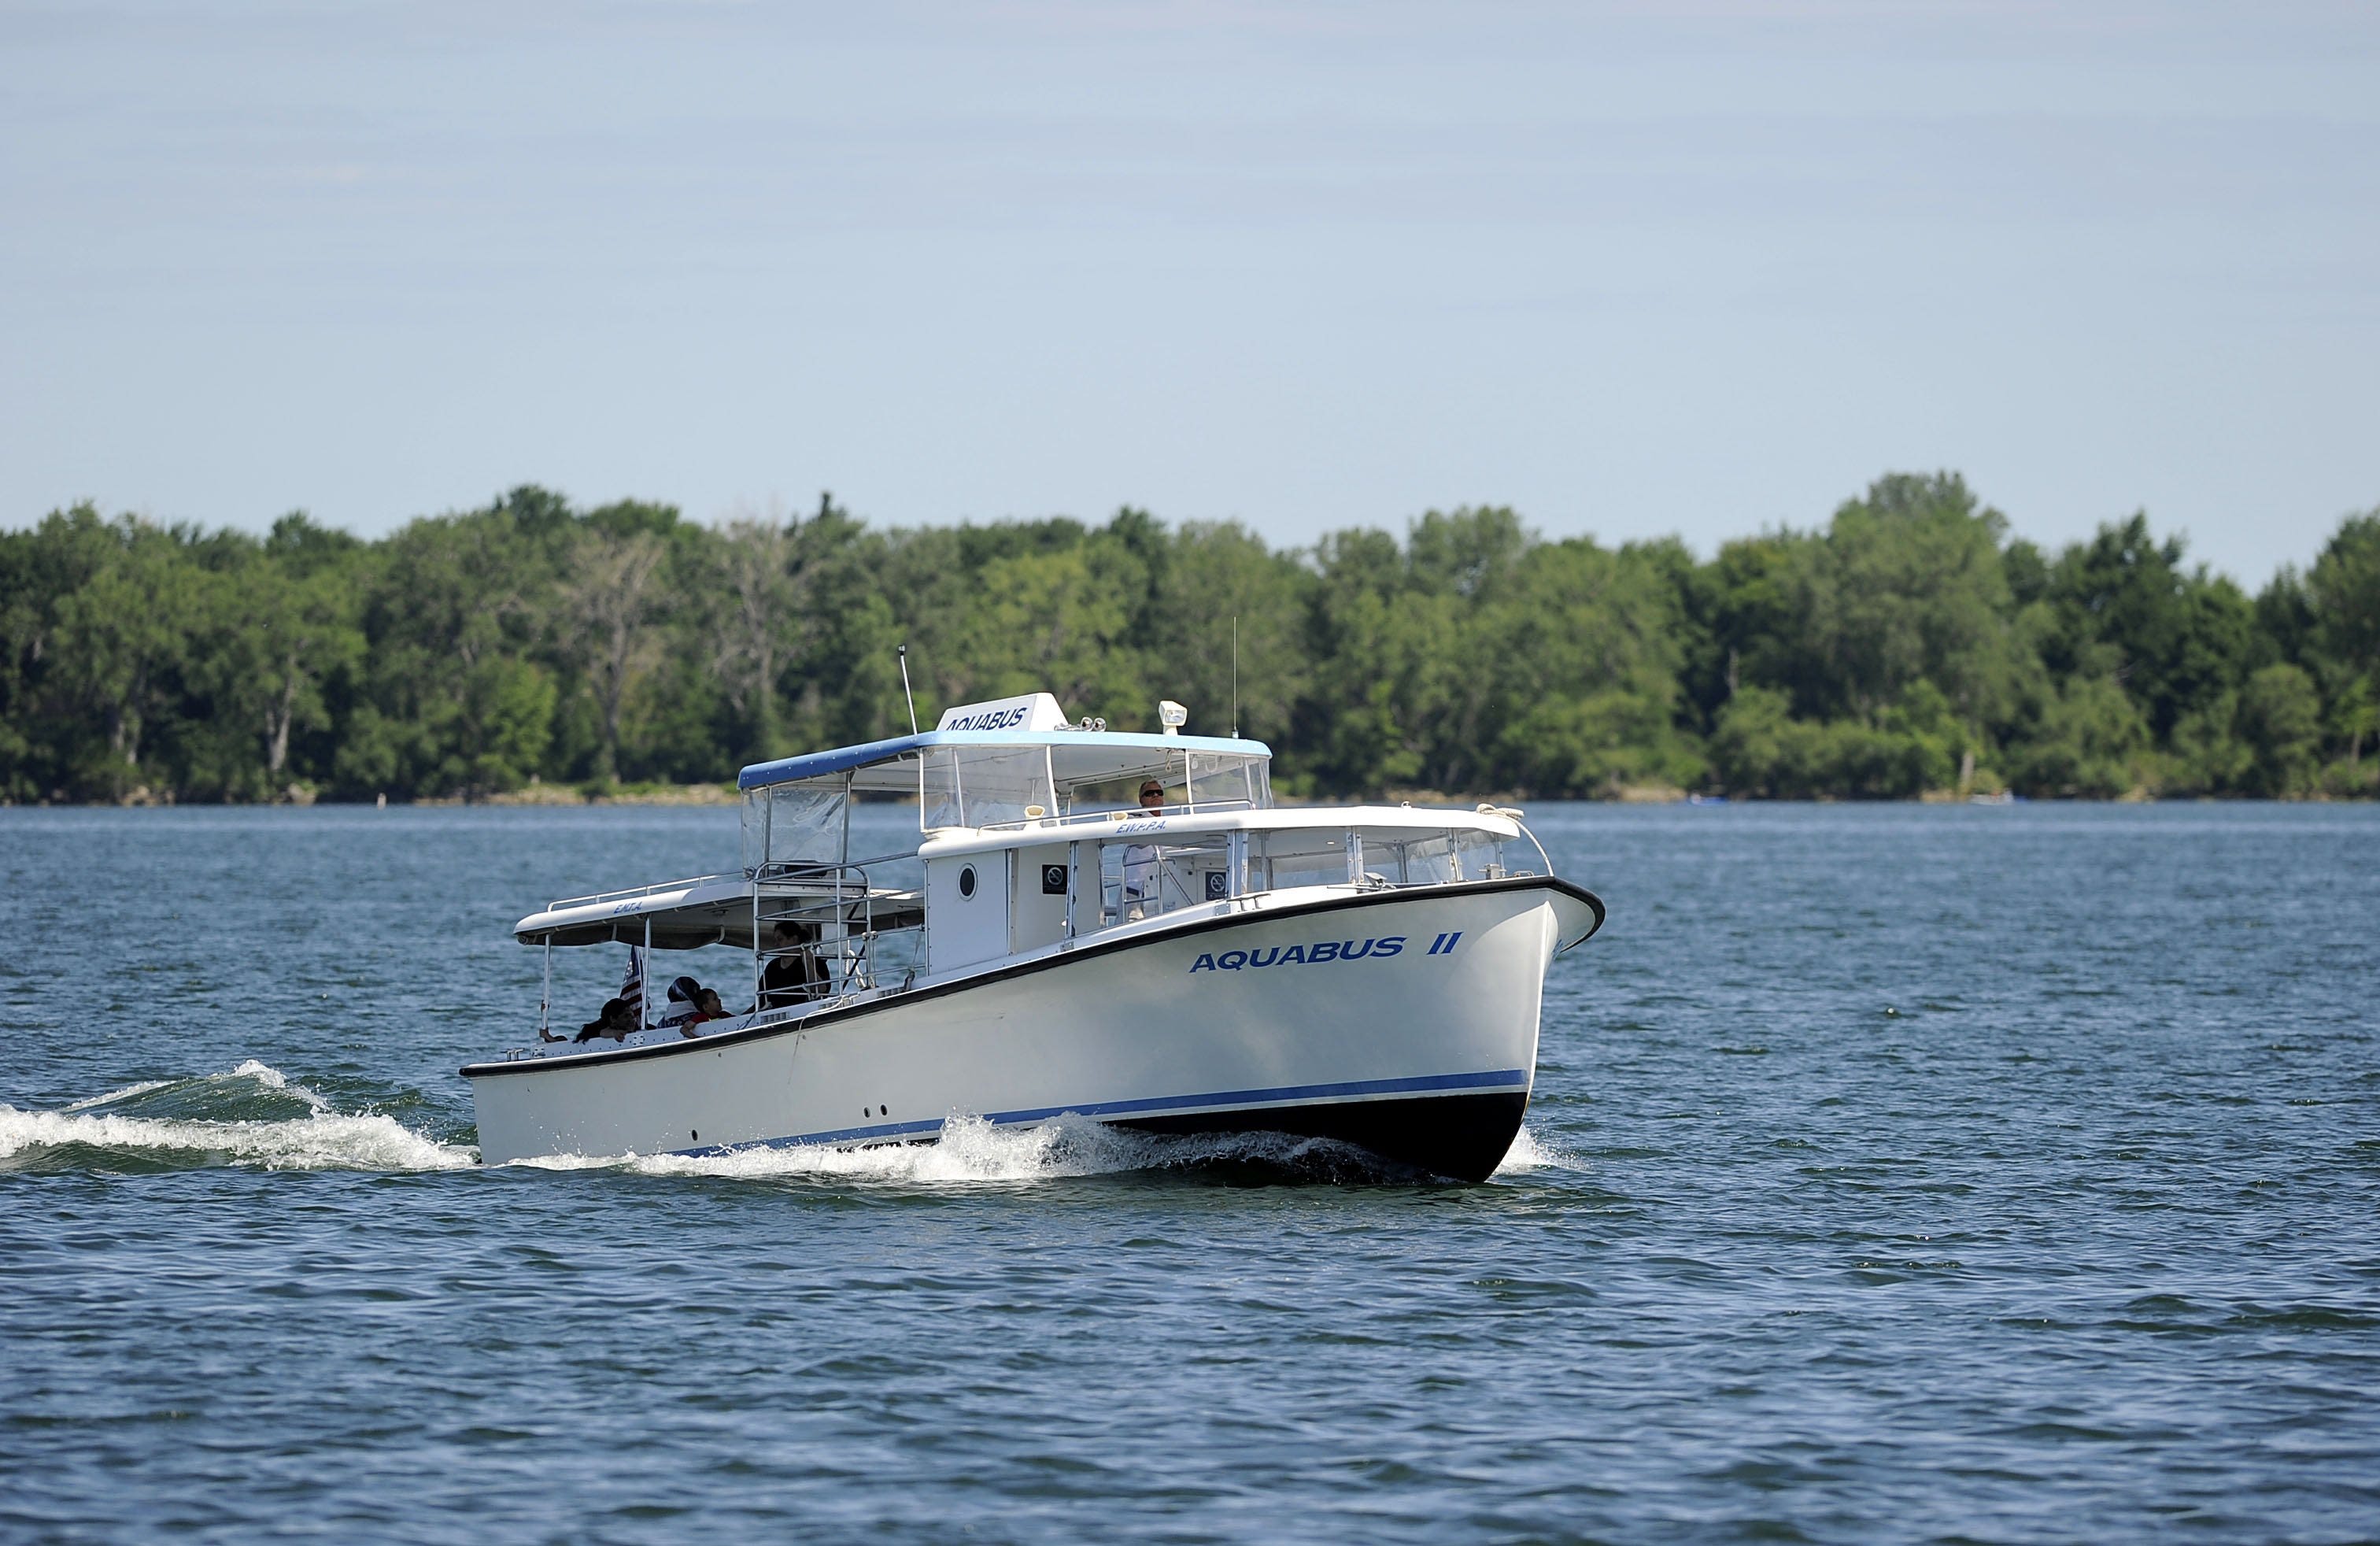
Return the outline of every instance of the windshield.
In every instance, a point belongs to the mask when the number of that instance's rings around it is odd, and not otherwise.
[[[833,864],[844,860],[848,794],[843,781],[786,784],[746,792],[743,808],[741,852],[743,870],[749,875],[766,867]]]

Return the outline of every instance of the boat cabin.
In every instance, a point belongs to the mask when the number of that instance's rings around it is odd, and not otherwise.
[[[1114,936],[1313,895],[1314,888],[1410,887],[1550,871],[1515,812],[1484,805],[1468,811],[1384,806],[1277,808],[1267,745],[1251,739],[1184,736],[1179,705],[1161,705],[1162,734],[1110,733],[1099,721],[1070,722],[1050,693],[951,708],[932,730],[748,766],[742,771],[741,871],[558,902],[516,925],[523,943],[563,945],[613,941],[668,950],[722,943],[752,952],[751,1008],[721,1025],[733,1029]],[[853,853],[851,814],[856,801],[915,800],[917,845],[881,856]],[[922,861],[922,887],[887,884],[890,870]]]

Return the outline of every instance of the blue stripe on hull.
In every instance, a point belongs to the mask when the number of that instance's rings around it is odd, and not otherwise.
[[[1342,1082],[1073,1104],[986,1114],[984,1119],[997,1126],[1034,1123],[1070,1114],[1091,1117],[1146,1115],[1214,1108],[1333,1100],[1350,1101],[1423,1092],[1525,1089],[1530,1081],[1529,1070],[1508,1069],[1474,1073]],[[687,1156],[716,1155],[749,1149],[905,1139],[941,1129],[946,1119],[880,1124],[721,1145],[706,1145],[672,1151]]]

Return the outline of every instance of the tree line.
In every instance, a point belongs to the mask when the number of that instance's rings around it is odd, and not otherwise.
[[[2007,790],[2035,797],[2374,795],[2380,766],[2380,509],[2347,517],[2307,569],[2285,568],[2253,596],[2133,516],[2054,554],[2021,539],[1954,474],[1886,476],[1816,527],[1742,537],[1701,562],[1677,539],[1606,547],[1588,538],[1544,541],[1505,507],[1426,513],[1403,534],[1350,529],[1308,548],[1275,548],[1236,522],[1169,525],[1130,507],[1098,526],[1063,518],[909,530],[871,528],[823,497],[815,515],[692,523],[669,505],[628,500],[584,509],[535,486],[367,542],[292,513],[261,537],[70,507],[0,538],[0,803],[485,797],[537,783],[587,787],[731,780],[745,762],[905,731],[896,647],[906,642],[921,710],[1042,688],[1119,729],[1152,728],[1159,697],[1185,702],[1194,732],[1239,731],[1272,743],[1283,788],[1314,797],[1421,790],[1585,798],[1684,789],[1744,797],[1878,798]]]

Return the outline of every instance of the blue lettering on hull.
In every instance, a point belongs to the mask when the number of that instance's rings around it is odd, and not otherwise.
[[[1283,966],[1306,966],[1395,957],[1404,950],[1408,935],[1369,937],[1359,941],[1320,941],[1305,943],[1200,954],[1188,971],[1194,974],[1202,971],[1237,971]],[[1429,954],[1451,955],[1459,934],[1439,936]]]

